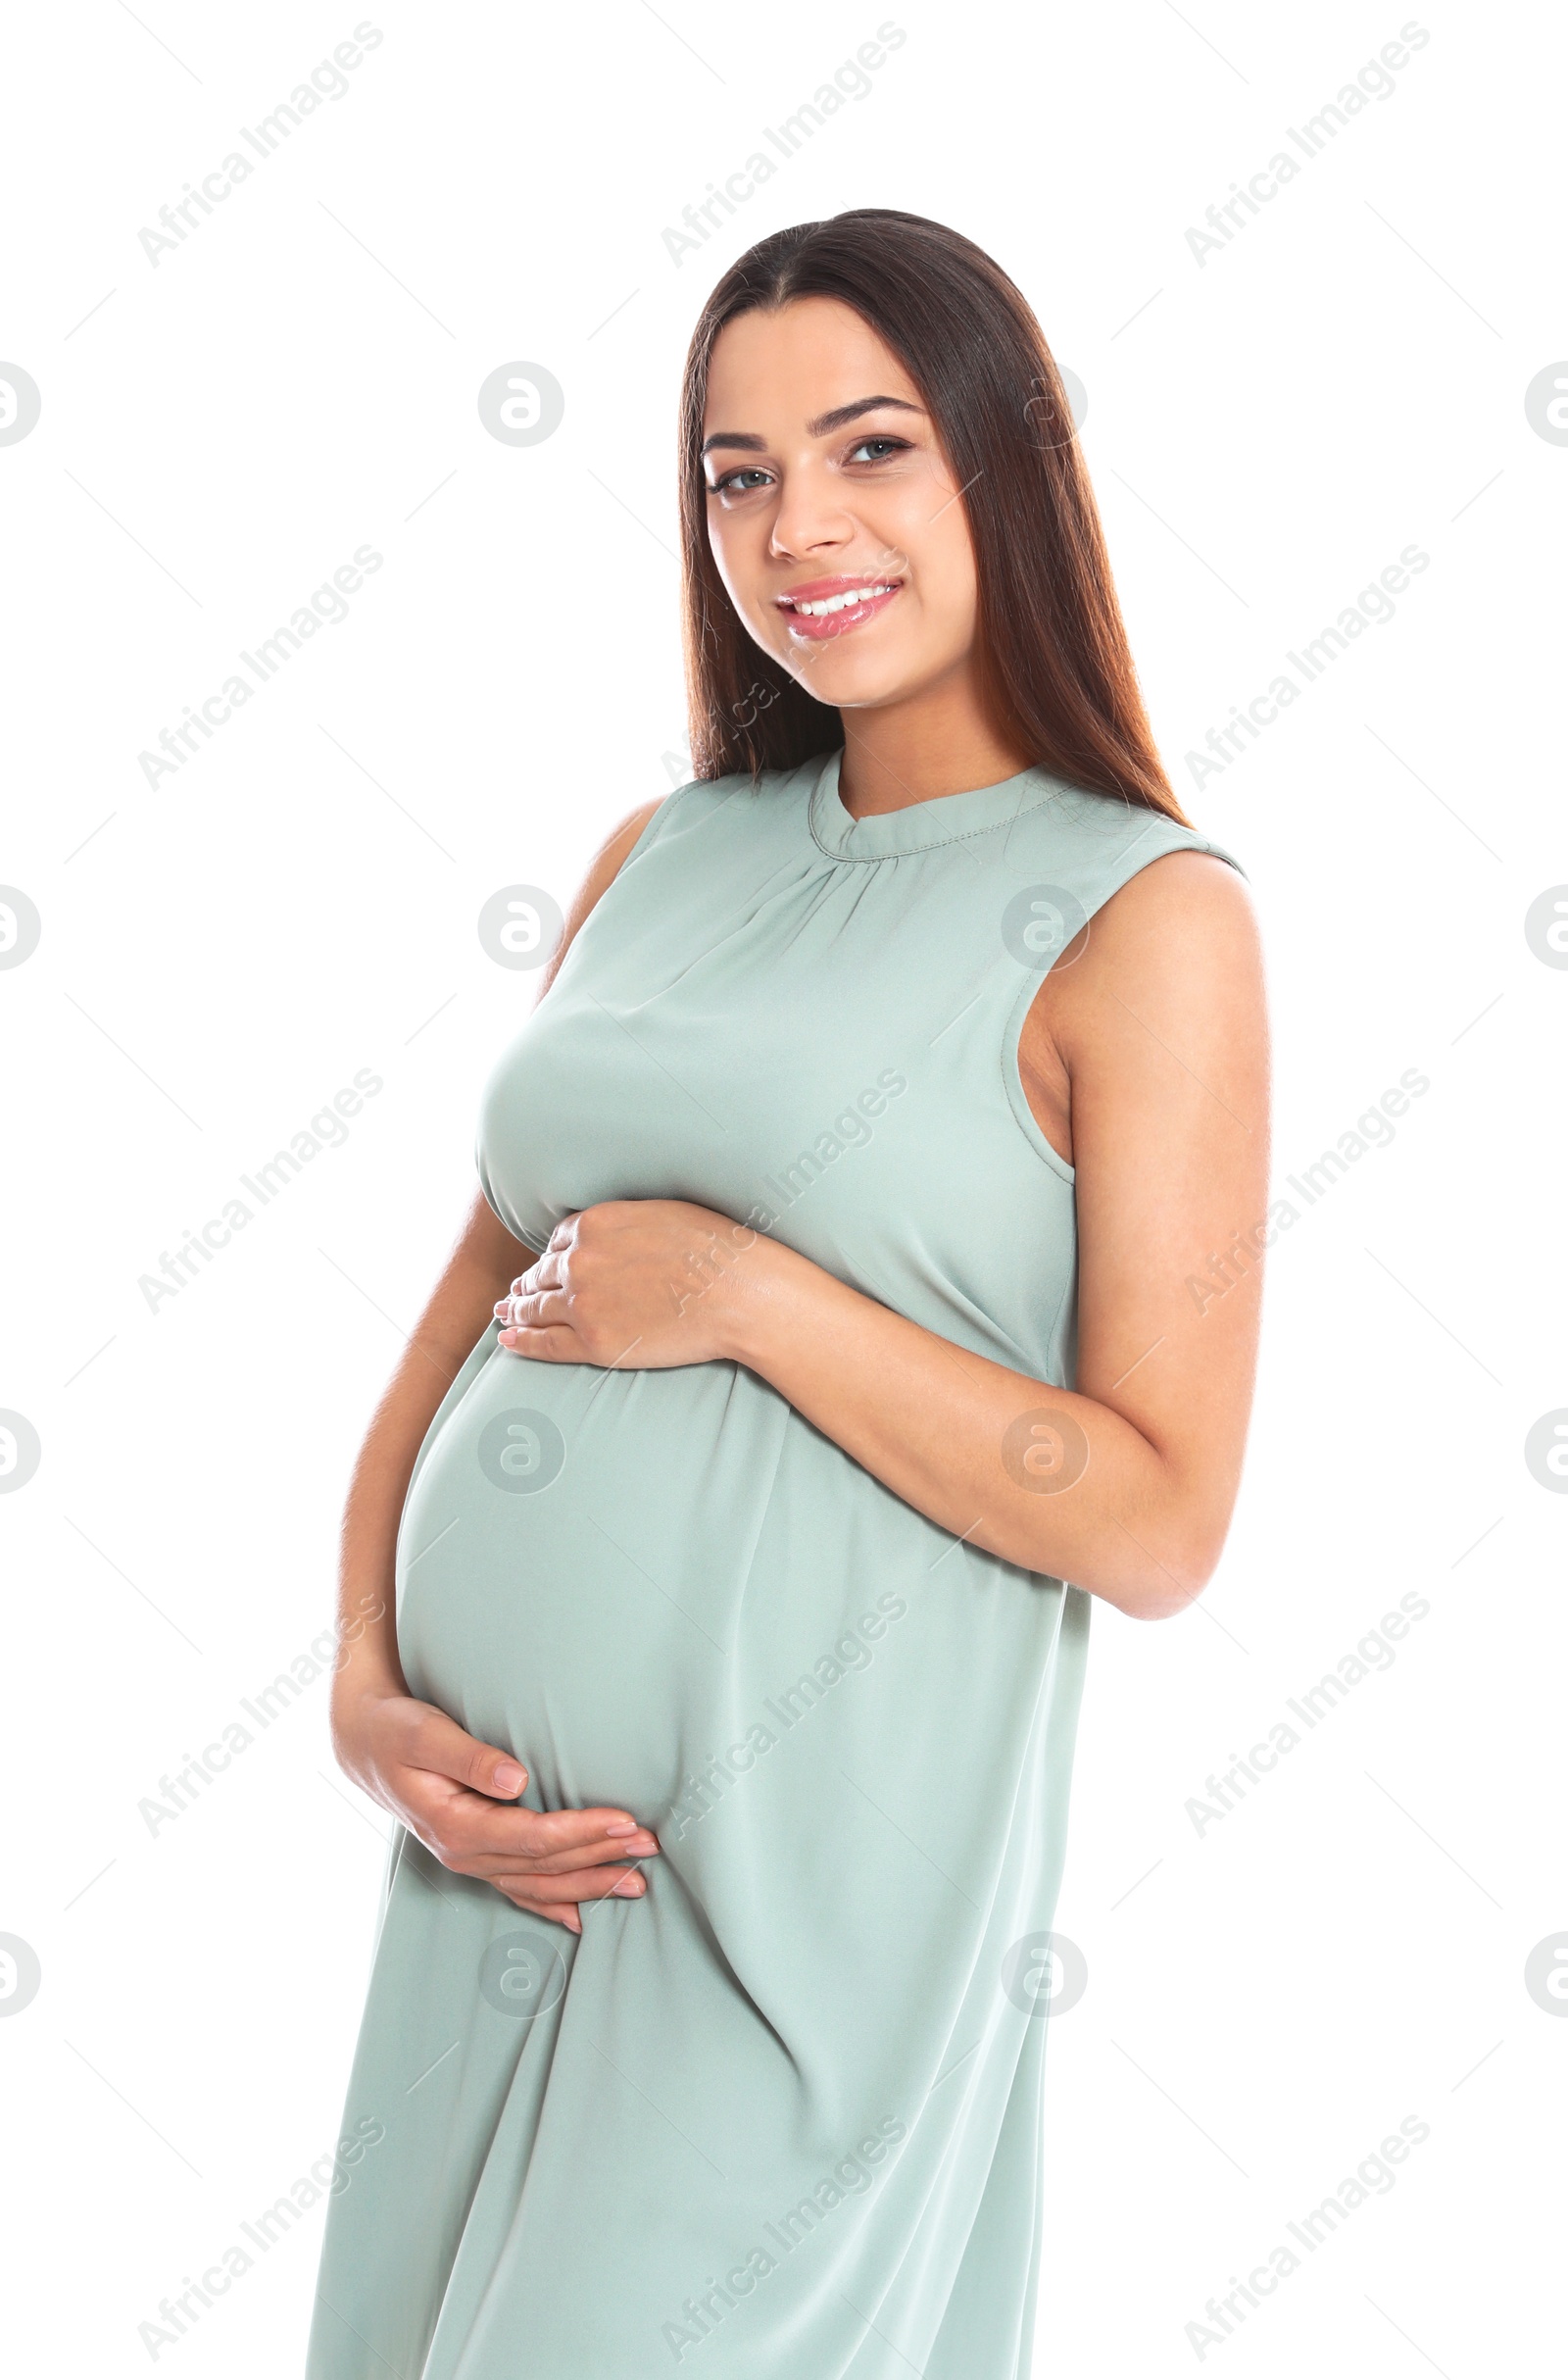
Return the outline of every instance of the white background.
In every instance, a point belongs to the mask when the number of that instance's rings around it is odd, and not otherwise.
[[[534,992],[480,949],[476,912],[506,883],[568,892],[607,826],[686,774],[676,605],[674,426],[680,361],[702,297],[735,254],[776,225],[877,203],[948,221],[998,257],[1089,394],[1084,440],[1157,735],[1190,815],[1247,867],[1267,931],[1278,1067],[1276,1183],[1314,1160],[1409,1067],[1431,1090],[1277,1246],[1249,1469],[1229,1552],[1201,1607],[1158,1628],[1097,1608],[1060,1927],[1087,1955],[1090,1987],[1051,2039],[1041,2373],[1484,2374],[1534,2368],[1557,2325],[1562,2018],[1526,1992],[1527,1954],[1568,1924],[1560,1851],[1563,1503],[1526,1469],[1526,1430],[1568,1401],[1556,1205],[1565,974],[1531,954],[1524,913],[1567,874],[1558,711],[1544,697],[1568,452],[1531,427],[1524,390],[1568,349],[1556,223],[1561,68],[1544,11],[1141,5],[593,9],[103,5],[12,22],[0,153],[11,250],[0,347],[43,391],[38,427],[0,453],[7,676],[0,871],[43,916],[36,955],[0,977],[10,1286],[0,1399],[41,1433],[37,1476],[3,1498],[8,1851],[0,1922],[42,1960],[38,1997],[3,2023],[16,2369],[141,2372],[143,2323],[334,2143],[375,1921],[387,1822],[334,1774],[319,1684],[154,1836],[137,1805],[329,1624],[337,1509],[367,1415],[470,1197],[477,1086]],[[297,2371],[314,2284],[319,2206],[157,2362],[192,2379]],[[150,1312],[137,1282],[363,1067],[385,1083],[349,1131],[178,1295]],[[1196,789],[1183,759],[1413,542],[1431,567],[1236,763]],[[661,236],[890,19],[908,36],[854,103],[678,267]],[[1184,2330],[1409,2115],[1431,2137],[1232,2338],[1200,2355]],[[1185,1806],[1409,1592],[1431,1605],[1408,1638],[1233,1811],[1199,1834]],[[137,760],[365,543],[385,566],[270,683],[154,789]],[[366,20],[385,38],[277,154],[156,267],[137,236]],[[1184,236],[1413,21],[1431,39],[1258,218],[1200,265]],[[490,371],[540,362],[566,391],[562,428],[521,450],[486,434],[474,399]]]

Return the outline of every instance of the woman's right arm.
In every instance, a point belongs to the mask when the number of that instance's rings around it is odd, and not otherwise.
[[[479,1742],[435,1707],[409,1695],[397,1648],[395,1559],[399,1522],[418,1449],[449,1387],[493,1317],[495,1303],[533,1259],[476,1193],[467,1220],[373,1416],[353,1472],[342,1524],[337,1661],[330,1713],[336,1758],[348,1776],[413,1832],[449,1869],[489,1880],[517,1907],[581,1932],[577,1902],[613,1893],[635,1898],[645,1887],[630,1862],[658,1851],[657,1842],[625,1810],[607,1809],[538,1813],[516,1806],[528,1772],[512,1755]],[[541,985],[542,998],[581,923],[613,877],[659,804],[648,804],[625,819],[595,857]]]

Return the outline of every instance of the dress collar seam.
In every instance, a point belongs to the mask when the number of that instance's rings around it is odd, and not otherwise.
[[[1013,826],[1022,818],[1060,799],[1061,787],[1051,784],[1039,799],[986,824],[932,837],[929,841],[899,850],[863,854],[837,850],[823,840],[817,828],[816,805],[820,796],[820,778],[808,799],[808,823],[812,840],[825,857],[850,865],[874,866],[886,860],[903,858],[975,839]],[[902,816],[902,812],[873,814],[880,817]],[[851,831],[860,821],[851,820]]]

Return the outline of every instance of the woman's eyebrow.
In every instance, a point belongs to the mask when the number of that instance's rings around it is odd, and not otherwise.
[[[806,423],[808,434],[813,437],[822,436],[846,424],[863,413],[881,408],[892,408],[920,414],[923,409],[906,401],[885,396],[871,396],[832,411]]]
[[[806,423],[807,433],[812,437],[819,437],[845,425],[864,413],[883,408],[894,408],[918,414],[924,409],[907,402],[887,396],[871,396],[833,410]],[[751,451],[765,451],[766,441],[756,433],[720,432],[711,433],[704,442],[701,452],[704,456],[712,449],[720,446]]]

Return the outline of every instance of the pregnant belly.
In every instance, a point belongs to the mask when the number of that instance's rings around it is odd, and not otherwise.
[[[940,1893],[984,1909],[1000,1881],[999,1847],[1017,1820],[1027,1878],[1054,1872],[1059,1846],[1038,1823],[1064,1785],[1083,1654],[1081,1626],[1057,1659],[1065,1591],[959,1542],[892,1494],[751,1372],[723,1363],[643,1373],[540,1364],[492,1350],[427,1442],[405,1507],[399,1546],[399,1643],[411,1689],[526,1764],[533,1809],[619,1805],[659,1832],[663,1859],[730,1951],[748,1940],[764,1888],[783,1941],[823,1931],[870,1940],[907,1894]],[[1037,1927],[1028,1893],[1004,1916],[1007,1942]]]
[[[633,1809],[670,1800],[690,1760],[701,1757],[736,1682],[737,1634],[744,1630],[765,1667],[769,1616],[756,1576],[787,1436],[803,1427],[780,1398],[753,1375],[727,1364],[626,1373],[538,1363],[494,1351],[427,1446],[404,1510],[398,1552],[399,1646],[410,1689],[526,1762],[545,1808],[621,1801]],[[816,1447],[869,1487],[864,1474],[811,1432]]]

